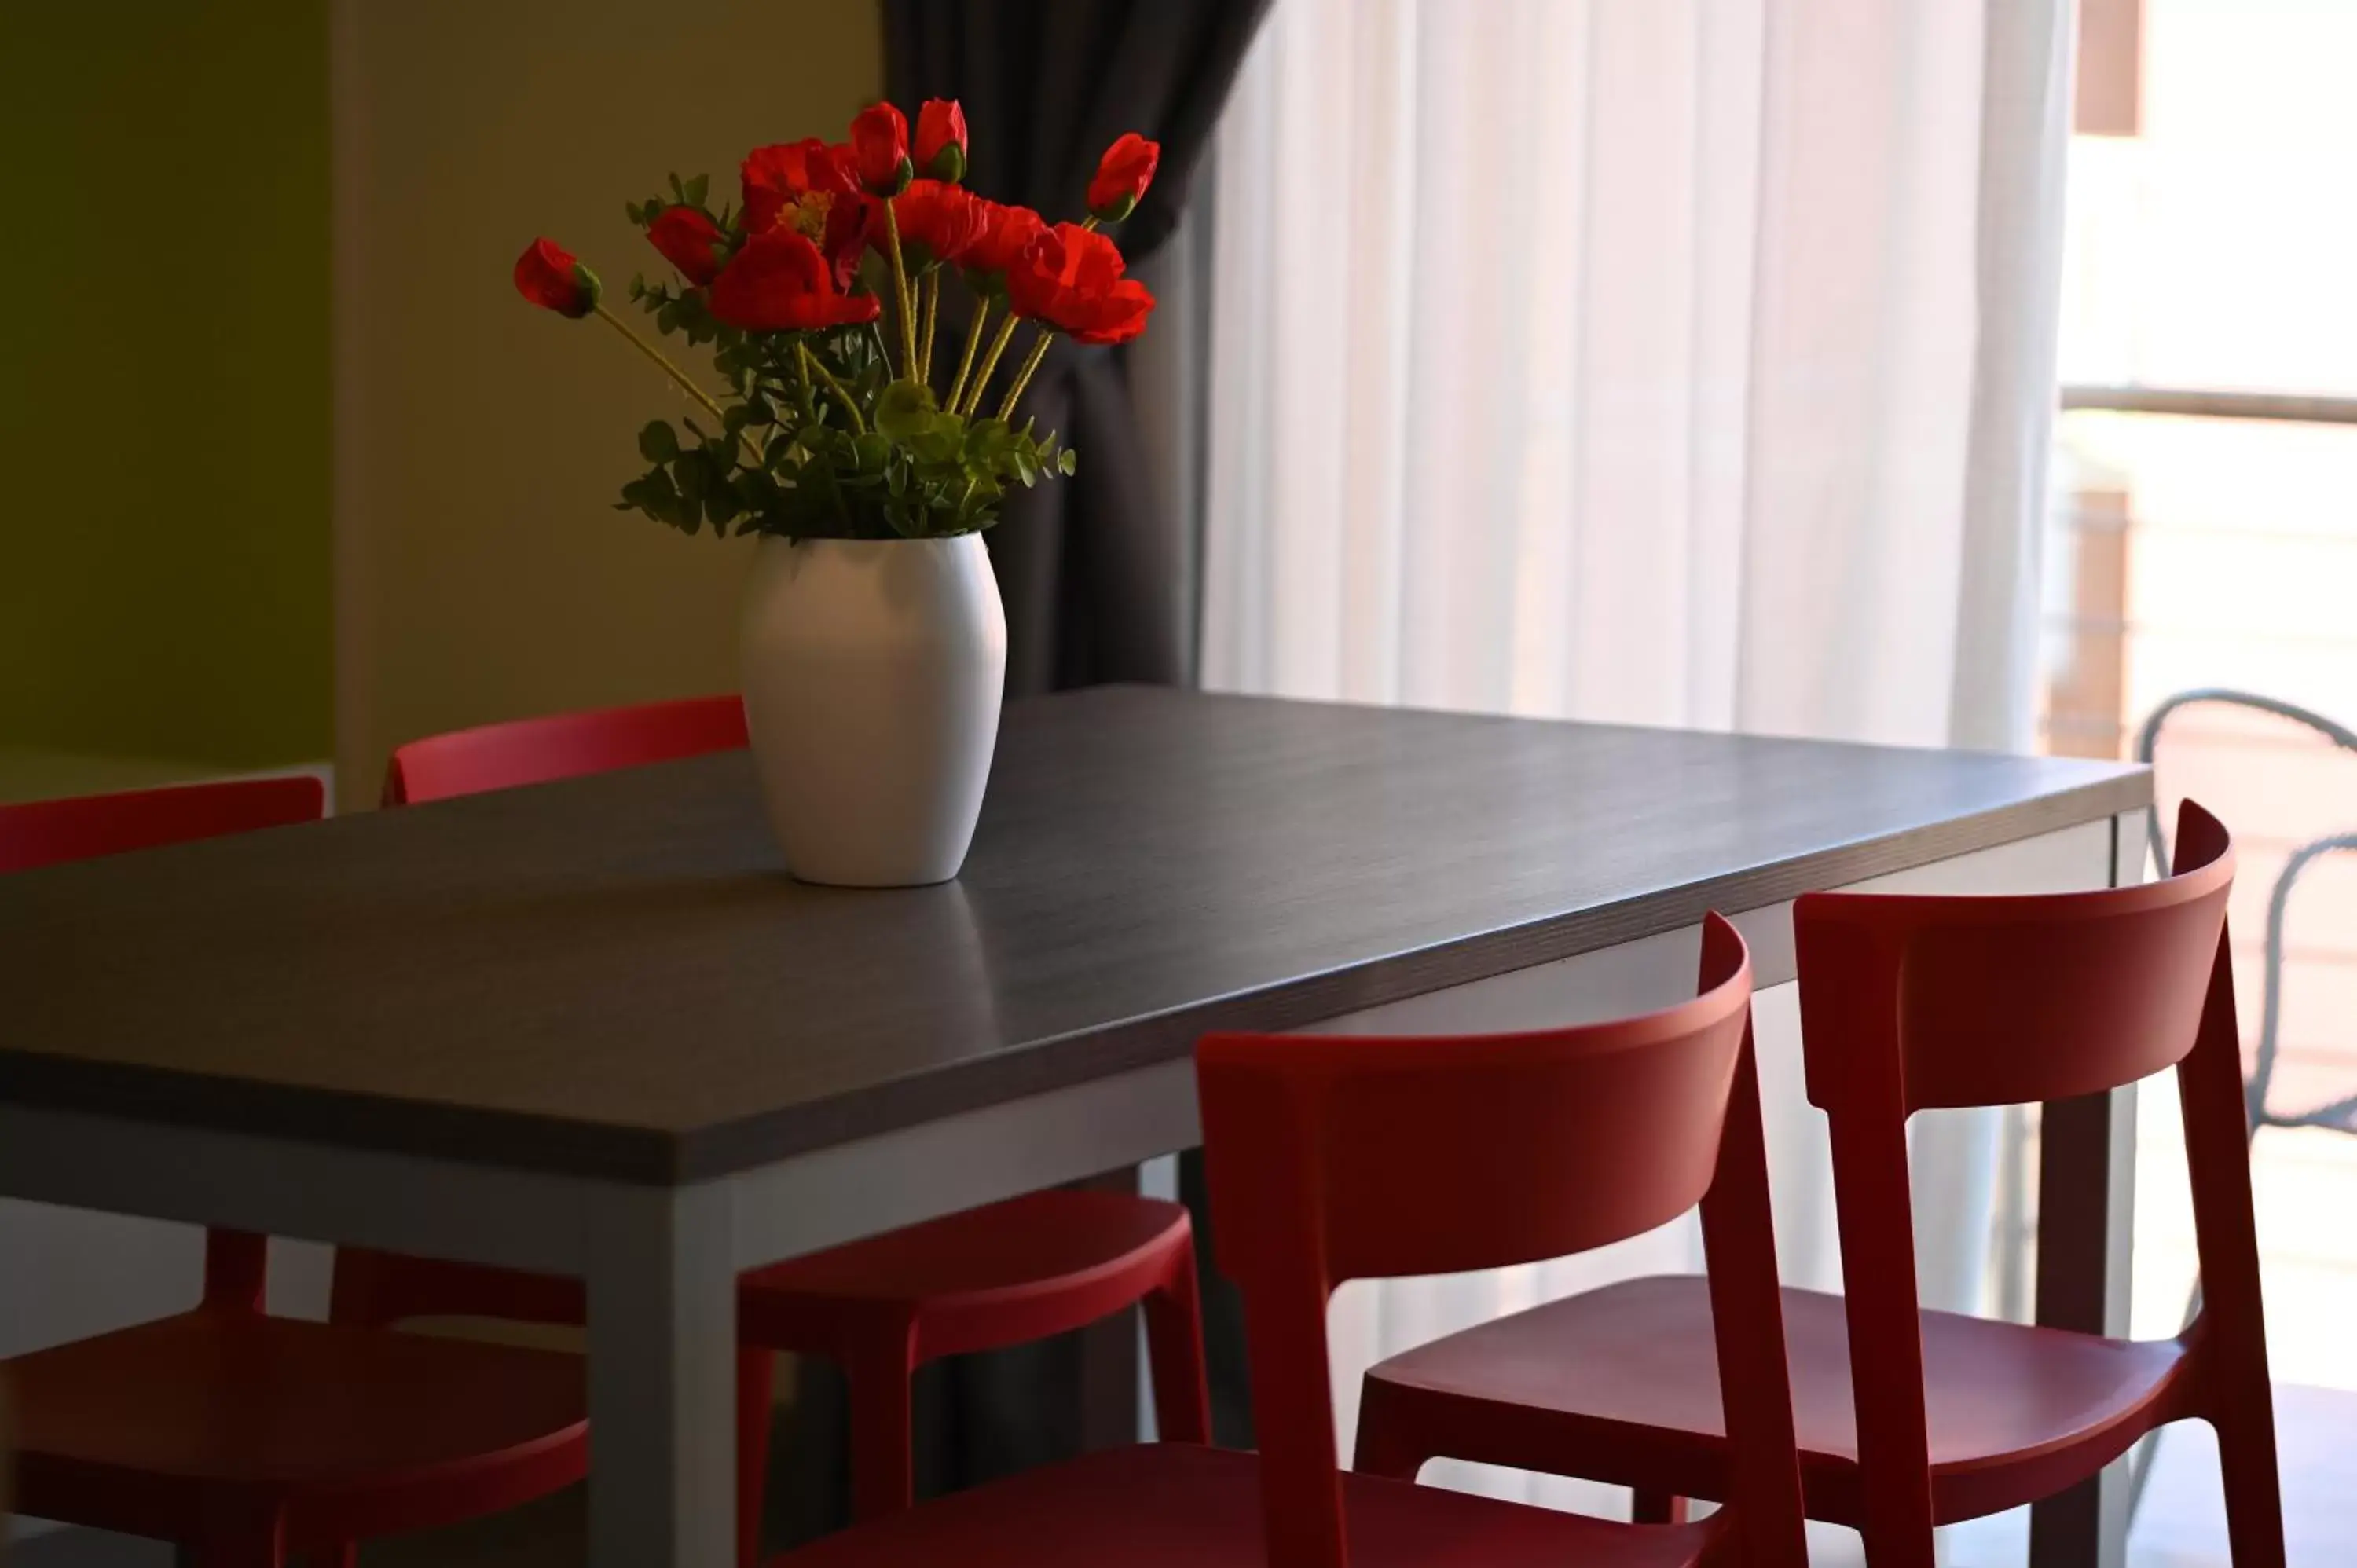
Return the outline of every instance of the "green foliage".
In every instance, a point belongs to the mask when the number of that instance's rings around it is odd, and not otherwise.
[[[647,471],[623,486],[618,510],[638,511],[686,533],[875,539],[942,537],[977,532],[996,524],[1008,493],[1075,470],[1075,456],[1056,438],[985,413],[947,411],[936,388],[896,373],[879,325],[810,332],[743,332],[712,317],[702,291],[634,277],[627,295],[651,319],[659,336],[709,350],[724,414],[716,423],[704,411],[645,424],[637,441]],[[631,220],[643,228],[672,205],[703,206],[708,183],[672,177],[671,195],[628,206]],[[952,364],[937,353],[935,370],[944,380]]]

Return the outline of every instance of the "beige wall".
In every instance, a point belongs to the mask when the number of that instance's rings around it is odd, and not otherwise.
[[[684,537],[609,504],[635,467],[634,433],[648,418],[679,413],[677,399],[606,326],[562,320],[522,303],[508,282],[514,256],[541,232],[577,252],[619,297],[634,270],[660,270],[622,207],[658,191],[668,171],[712,173],[716,190],[734,189],[736,163],[749,145],[819,134],[832,135],[880,89],[880,36],[876,0],[710,0],[694,6],[652,6],[631,0],[336,0],[337,759],[346,804],[369,800],[391,746],[424,734],[505,717],[732,687],[735,600],[748,546]]]

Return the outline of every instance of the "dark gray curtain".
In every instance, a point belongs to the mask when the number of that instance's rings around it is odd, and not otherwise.
[[[1225,97],[1270,0],[884,0],[888,94],[911,116],[925,98],[959,99],[969,124],[972,156],[966,184],[991,199],[1033,206],[1052,221],[1082,218],[1085,188],[1103,148],[1130,130],[1162,144],[1157,177],[1134,215],[1112,231],[1134,270],[1166,271],[1155,255],[1173,235]],[[1009,623],[1009,696],[1111,681],[1191,682],[1195,607],[1193,521],[1173,503],[1167,453],[1157,465],[1141,434],[1126,352],[1058,342],[1026,397],[1026,412],[1065,436],[1081,456],[1078,475],[1018,496],[989,540]],[[919,1493],[925,1497],[1132,1437],[1135,1408],[1135,1326],[1125,1319],[1047,1343],[933,1364],[920,1374],[915,1408]],[[791,1422],[776,1444],[769,1535],[772,1548],[813,1538],[847,1520],[845,1391],[834,1368],[805,1362]],[[1249,1441],[1243,1395],[1240,1316],[1230,1288],[1207,1273],[1216,1422],[1222,1442]],[[1202,1224],[1200,1156],[1189,1155],[1180,1182]],[[942,329],[955,344],[966,321],[945,311]]]
[[[1104,147],[1129,130],[1161,143],[1159,174],[1135,213],[1113,231],[1133,269],[1169,238],[1234,76],[1269,0],[885,0],[887,91],[910,114],[926,97],[958,98],[972,132],[968,186],[991,199],[1033,206],[1051,221],[1081,219],[1086,185]],[[1081,457],[1076,477],[1019,496],[989,540],[1009,620],[1009,695],[1116,680],[1180,684],[1189,679],[1194,595],[1187,521],[1172,514],[1146,464],[1122,352],[1058,342],[1025,402],[1042,427],[1061,431]]]

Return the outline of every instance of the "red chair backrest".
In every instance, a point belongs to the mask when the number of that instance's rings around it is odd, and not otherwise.
[[[0,873],[29,870],[47,865],[319,819],[325,810],[324,786],[316,777],[294,777],[231,780],[0,806]]]
[[[2224,829],[2197,804],[2182,811],[2174,874],[2163,881],[2085,893],[2009,897],[1936,897],[1805,894],[1794,907],[1810,1100],[1831,1113],[1863,1094],[1896,1090],[1903,1110],[2027,1103],[2115,1089],[2176,1064],[2192,1047],[2233,875],[2233,855]]]
[[[17,872],[100,856],[319,820],[325,811],[325,787],[313,776],[224,781],[0,806],[0,873]],[[203,1298],[208,1306],[258,1312],[262,1309],[266,1262],[265,1238],[242,1232],[208,1230]]]
[[[385,806],[418,803],[745,747],[748,739],[741,698],[726,694],[552,715],[476,727],[417,740],[396,749],[390,761],[382,798]]]
[[[1506,1266],[1584,1251],[1648,1230],[1702,1201],[1725,1387],[1737,1456],[1736,1505],[1764,1546],[1755,1561],[1802,1563],[1801,1510],[1749,1032],[1750,961],[1734,928],[1713,915],[1705,929],[1701,995],[1644,1017],[1525,1035],[1427,1038],[1222,1035],[1203,1039],[1196,1057],[1217,1254],[1244,1296],[1271,1568],[1342,1568],[1345,1561],[1324,1319],[1333,1288],[1350,1279]]]
[[[1932,1492],[1905,1123],[1916,1110],[2064,1100],[2114,1090],[2172,1065],[2179,1069],[2205,1298],[2214,1328],[2245,1345],[2263,1344],[2226,916],[2235,861],[2229,834],[2214,817],[2189,800],[2181,807],[2171,875],[2156,883],[2071,894],[2018,897],[1803,896],[1793,911],[1809,1096],[1829,1117],[1869,1553],[1885,1549],[1910,1562],[1929,1552]]]

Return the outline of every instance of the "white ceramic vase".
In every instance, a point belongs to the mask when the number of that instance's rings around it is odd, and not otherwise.
[[[987,783],[1000,714],[1006,643],[1004,611],[985,546],[976,534],[942,540],[760,540],[748,586],[741,639],[742,685],[748,731],[770,822],[792,875],[810,883],[869,887],[931,885],[955,877],[966,855]]]

